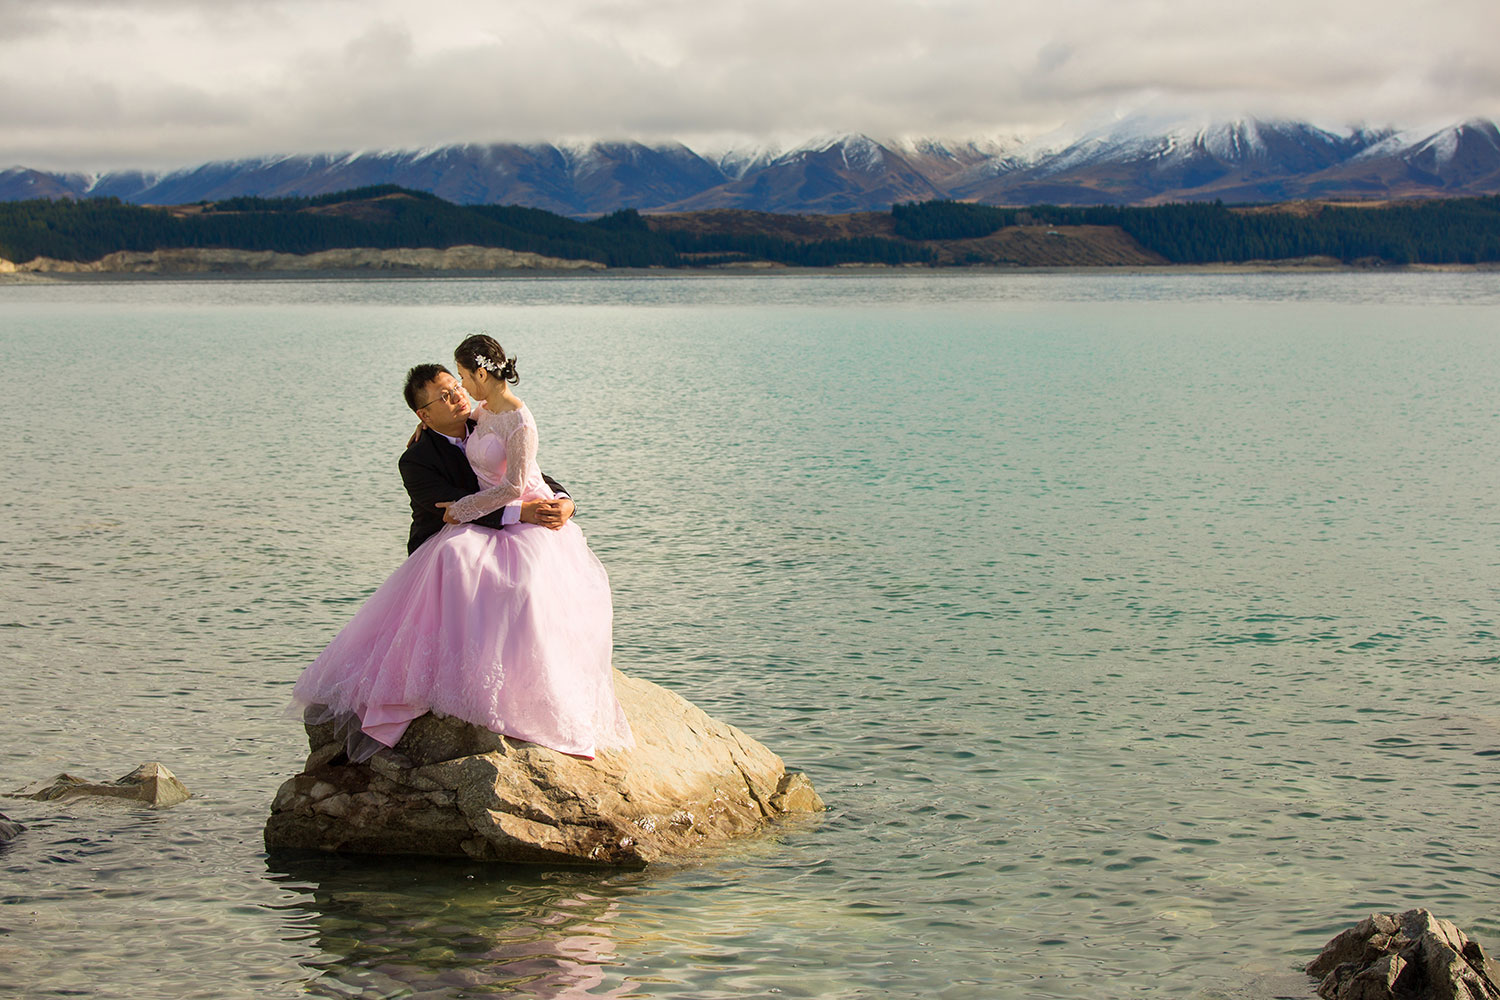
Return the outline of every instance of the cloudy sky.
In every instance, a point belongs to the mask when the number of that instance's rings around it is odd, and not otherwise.
[[[681,139],[698,148],[856,130],[881,137],[1032,135],[1066,124],[1140,108],[1290,116],[1326,124],[1439,125],[1474,116],[1500,119],[1500,3],[1495,0],[1024,0],[103,0],[0,0],[0,162],[53,170],[165,167],[245,155],[419,147],[444,143],[602,138]]]

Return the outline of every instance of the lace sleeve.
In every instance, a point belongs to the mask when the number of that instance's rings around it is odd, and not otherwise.
[[[468,522],[492,512],[520,498],[523,492],[527,469],[536,457],[538,440],[535,427],[528,420],[516,428],[506,440],[505,476],[503,481],[492,487],[467,496],[453,503],[448,512],[460,522]]]

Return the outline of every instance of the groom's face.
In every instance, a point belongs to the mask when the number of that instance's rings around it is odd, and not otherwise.
[[[427,402],[419,409],[418,414],[424,424],[436,431],[456,437],[461,435],[471,411],[470,400],[455,377],[445,372],[440,374],[424,385],[423,390]]]

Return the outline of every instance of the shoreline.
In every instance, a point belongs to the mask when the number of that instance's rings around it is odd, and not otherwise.
[[[274,270],[156,270],[0,271],[0,286],[44,284],[231,281],[486,280],[561,278],[590,280],[645,277],[695,279],[707,278],[921,276],[1087,275],[1170,276],[1259,274],[1500,273],[1500,262],[1448,264],[1367,265],[1258,261],[1245,263],[1090,265],[980,265],[927,267],[875,265],[816,267],[772,266],[734,266],[710,268],[513,268],[490,270],[455,269],[297,268]]]

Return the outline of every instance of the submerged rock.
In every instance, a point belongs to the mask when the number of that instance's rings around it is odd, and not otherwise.
[[[281,786],[264,832],[267,849],[310,849],[353,853],[437,855],[521,863],[639,865],[683,854],[751,832],[778,815],[820,811],[824,806],[804,774],[787,772],[780,757],[732,726],[716,721],[679,696],[654,684],[615,673],[616,691],[632,727],[637,746],[629,751],[604,751],[592,762],[499,735],[457,719],[429,714],[413,721],[398,745],[356,765],[348,762],[333,725],[307,727],[311,752],[304,771]]]
[[[1374,914],[1332,939],[1306,968],[1307,974],[1321,979],[1317,993],[1326,1000],[1500,1000],[1493,967],[1482,948],[1454,925],[1424,909],[1414,909],[1398,914]]]
[[[42,800],[53,800],[83,796],[95,796],[130,800],[144,803],[154,808],[165,808],[189,799],[191,794],[168,768],[157,762],[149,762],[141,765],[129,773],[112,782],[97,782],[64,773],[44,782],[37,782],[12,792],[10,796]]]
[[[11,820],[3,814],[0,814],[0,844],[7,843],[12,840],[25,830],[25,827],[21,824]]]

